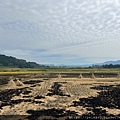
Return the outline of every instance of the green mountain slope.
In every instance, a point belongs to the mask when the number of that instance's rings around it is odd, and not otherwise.
[[[41,66],[35,62],[26,62],[26,60],[20,59],[15,58],[15,57],[3,55],[0,55],[0,66],[14,67],[23,68],[37,68]]]

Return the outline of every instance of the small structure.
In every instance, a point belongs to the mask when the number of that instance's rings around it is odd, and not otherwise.
[[[104,78],[104,75],[101,75],[101,78]]]
[[[14,79],[15,78],[11,77],[9,79],[8,86],[7,84],[8,89],[15,89],[16,87],[16,83],[15,85]]]
[[[81,73],[80,74],[78,78],[82,79],[83,77]]]
[[[8,80],[14,80],[16,79],[12,76],[8,78],[10,79]]]
[[[92,73],[91,78],[94,79],[95,79],[95,77],[94,73]]]
[[[17,82],[16,80],[16,86],[24,86],[24,84],[17,78],[16,77]]]
[[[120,77],[120,73],[117,74],[117,79],[119,79]]]
[[[61,79],[62,77],[60,73],[59,72],[58,79]]]

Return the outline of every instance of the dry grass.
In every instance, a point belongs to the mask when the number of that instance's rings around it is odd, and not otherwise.
[[[41,74],[42,72],[40,70],[39,72],[33,71],[28,71],[30,72],[26,71],[22,72],[23,71],[19,72],[0,72],[0,75],[20,75],[33,74]]]
[[[23,98],[24,94],[20,94],[19,96],[15,96],[11,99],[13,100],[26,99],[30,99],[34,101],[42,102],[43,103],[26,102],[22,102],[13,106],[8,105],[3,107],[4,108],[0,111],[0,115],[15,115],[17,114],[22,115],[26,115],[29,114],[25,112],[28,110],[40,110],[54,108],[59,109],[63,109],[67,110],[74,111],[80,115],[81,115],[87,112],[87,109],[82,106],[76,106],[78,107],[71,106],[73,103],[73,101],[77,101],[81,98],[86,98],[90,96],[97,96],[98,92],[98,90],[91,89],[91,87],[102,85],[111,85],[120,84],[120,81],[116,78],[97,78],[93,79],[89,78],[83,78],[81,79],[77,78],[53,78],[49,80],[43,80],[43,82],[39,83],[37,83],[35,87],[31,87],[31,85],[24,85],[23,88],[27,86],[31,91],[32,92],[26,95],[31,97],[27,98]],[[61,86],[60,89],[65,95],[70,95],[70,97],[66,96],[54,95],[51,96],[47,95],[54,84],[54,82],[56,82],[60,83]],[[35,99],[36,96],[43,96],[44,98],[39,99]],[[113,113],[111,112],[115,110],[108,109],[106,108],[109,113]],[[120,110],[117,110],[117,112],[118,114]]]

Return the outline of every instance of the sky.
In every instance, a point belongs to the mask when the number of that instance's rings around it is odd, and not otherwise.
[[[93,64],[100,63],[105,61],[114,60],[120,60],[120,0],[0,0],[0,54],[4,54],[9,56],[13,56],[17,58],[24,59],[28,61],[32,61],[36,62],[40,64],[47,64],[62,65],[60,64],[69,65],[74,65]]]

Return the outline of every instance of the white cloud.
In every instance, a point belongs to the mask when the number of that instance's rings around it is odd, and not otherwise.
[[[36,0],[32,1],[26,0],[2,0],[0,4],[0,43],[2,51],[6,51],[5,53],[13,54],[14,55],[17,53],[22,56],[24,50],[31,50],[31,52],[26,52],[28,58],[33,59],[33,52],[37,49],[45,49],[47,52],[40,53],[40,57],[39,52],[35,52],[40,58],[36,58],[39,63],[43,60],[48,62],[47,58],[44,58],[43,54],[47,55],[61,54],[63,55],[59,59],[55,57],[53,60],[52,58],[48,61],[52,62],[63,60],[68,60],[66,59],[72,60],[82,58],[82,57],[87,59],[91,57],[93,61],[98,60],[97,58],[101,57],[101,59],[106,57],[111,58],[109,57],[119,59],[119,40],[120,34],[119,36],[120,30],[120,0],[86,0],[88,1],[82,0]],[[111,55],[107,52],[103,51],[109,51],[109,48],[112,48]],[[67,54],[69,56],[63,56]],[[18,52],[15,51],[18,50]],[[93,52],[93,54],[90,53]]]

